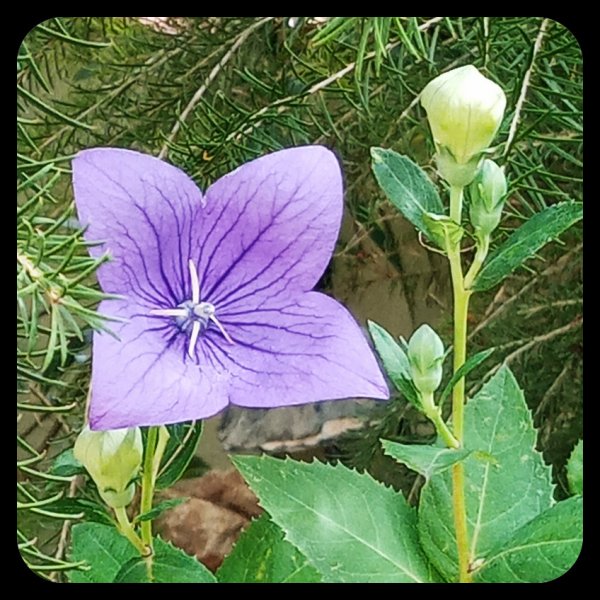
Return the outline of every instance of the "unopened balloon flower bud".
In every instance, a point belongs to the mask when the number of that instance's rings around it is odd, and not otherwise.
[[[421,103],[426,111],[438,153],[438,166],[442,175],[452,185],[463,186],[468,184],[476,174],[479,160],[483,152],[489,148],[500,126],[506,105],[506,98],[502,89],[495,83],[481,74],[473,65],[467,65],[447,72],[437,77],[427,84],[421,95]]]
[[[87,425],[79,435],[74,445],[74,455],[85,467],[96,484],[103,500],[110,506],[114,508],[120,508],[128,505],[133,498],[135,487],[132,481],[139,471],[142,462],[143,452],[143,444],[140,428],[119,429],[100,431],[92,431]]]
[[[501,215],[507,192],[507,182],[503,171],[493,160],[485,159],[479,172],[469,189],[470,195],[470,220],[476,231],[484,235],[489,235],[500,223]]]
[[[442,365],[444,357],[444,349],[443,342],[435,331],[425,323],[415,331],[409,340],[407,352],[411,373],[412,380],[417,389],[423,394],[432,394],[439,386],[442,379]]]

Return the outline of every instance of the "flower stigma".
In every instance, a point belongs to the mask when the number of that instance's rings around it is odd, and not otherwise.
[[[192,297],[191,300],[186,301],[173,308],[163,309],[155,309],[150,311],[150,315],[165,317],[174,317],[178,326],[182,331],[186,332],[191,329],[188,347],[188,356],[193,359],[195,347],[200,333],[206,330],[211,322],[215,324],[226,340],[231,344],[235,343],[225,330],[223,326],[217,318],[215,314],[216,310],[214,305],[208,302],[200,302],[200,290],[198,274],[194,262],[190,259],[188,263],[189,265]]]

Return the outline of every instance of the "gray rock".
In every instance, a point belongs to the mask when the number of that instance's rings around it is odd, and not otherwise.
[[[348,431],[360,429],[366,425],[379,414],[386,402],[362,399],[349,399],[320,402],[298,406],[269,409],[230,407],[223,413],[219,429],[219,438],[225,450],[231,452],[281,452],[311,448],[333,439]]]

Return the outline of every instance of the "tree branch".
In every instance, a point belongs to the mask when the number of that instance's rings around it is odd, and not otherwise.
[[[213,68],[203,83],[190,100],[175,123],[160,151],[158,158],[163,159],[167,156],[169,147],[173,142],[182,125],[198,103],[199,103],[207,89],[217,76],[221,70],[228,62],[242,44],[247,40],[251,33],[264,24],[274,19],[274,17],[266,17],[254,23],[243,31],[235,40],[230,48],[221,59]]]
[[[530,64],[524,76],[518,100],[516,104],[515,111],[510,127],[504,153],[505,158],[509,153],[515,137],[521,113],[524,103],[529,85],[536,57],[541,47],[542,43],[549,21],[548,19],[543,19],[534,44]]]

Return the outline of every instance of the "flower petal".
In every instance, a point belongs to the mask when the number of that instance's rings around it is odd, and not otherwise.
[[[102,265],[97,273],[104,292],[126,295],[147,306],[172,307],[187,299],[190,293],[189,284],[188,258],[196,241],[193,236],[192,227],[202,203],[201,192],[187,175],[178,169],[156,158],[128,150],[103,148],[81,151],[73,161],[73,183],[78,214],[82,224],[87,225],[86,240],[104,243],[99,247],[91,248],[92,255],[99,256],[108,250],[114,260]]]
[[[231,345],[225,343],[220,335],[209,329],[203,339],[204,350],[213,355],[215,361],[220,361],[225,369],[231,373],[230,402],[242,406],[263,408],[292,405],[324,400],[360,397],[386,399],[390,397],[387,384],[360,328],[348,311],[336,301],[320,293],[310,292],[284,304],[271,303],[259,309],[232,310],[218,317],[235,343]]]
[[[342,216],[343,203],[341,170],[334,154],[322,146],[306,146],[276,152],[247,163],[214,183],[206,192],[206,206],[201,212],[198,234],[203,246],[197,259],[202,299],[216,305],[234,305],[251,297],[255,305],[267,298],[286,298],[312,289],[324,271],[331,257],[338,234]]]
[[[90,412],[89,416],[91,428],[95,430],[166,424],[209,417],[222,409],[227,403],[227,387],[230,376],[198,343],[198,364],[187,357],[187,339],[170,319],[146,316],[146,309],[127,301],[109,300],[102,303],[99,310],[103,314],[128,320],[124,323],[110,323],[110,327],[120,339],[101,333],[94,333]]]

